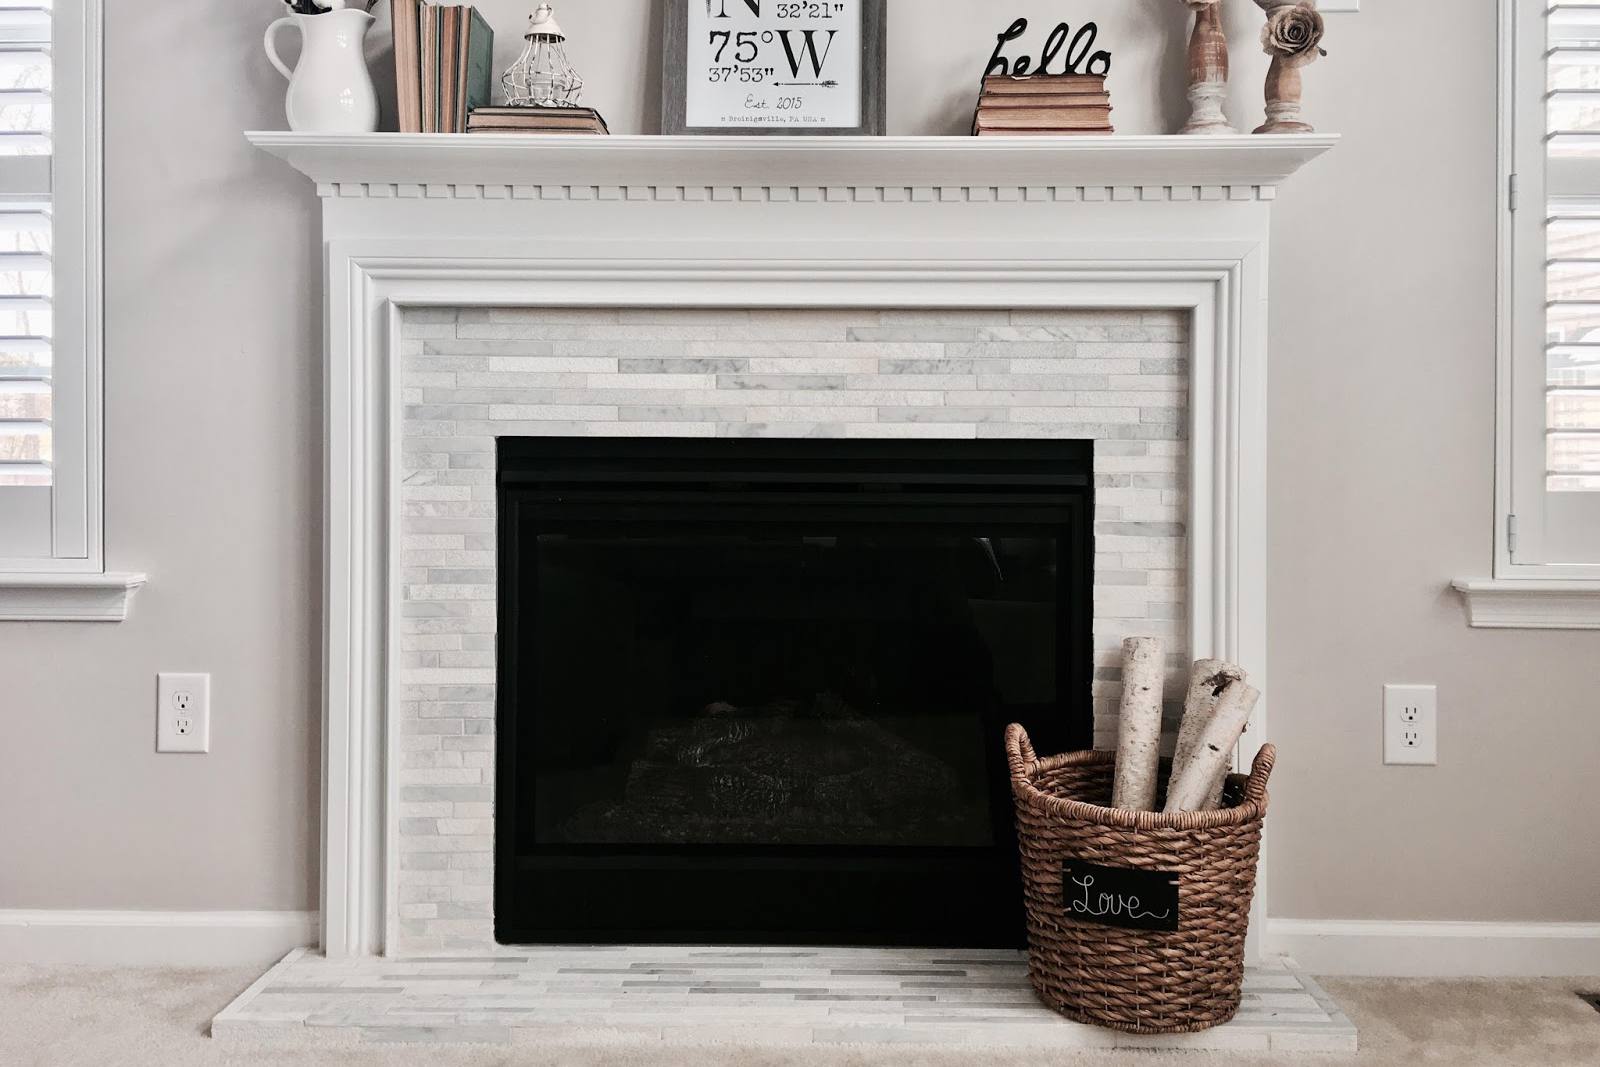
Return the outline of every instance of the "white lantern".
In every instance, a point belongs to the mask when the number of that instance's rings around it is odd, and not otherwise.
[[[506,72],[502,79],[507,105],[517,107],[576,107],[584,84],[568,59],[564,47],[565,37],[554,17],[552,7],[542,2],[533,13],[525,36],[527,44],[521,56]]]

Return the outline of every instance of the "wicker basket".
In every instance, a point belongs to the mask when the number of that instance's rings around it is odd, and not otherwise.
[[[1115,753],[1086,750],[1039,759],[1020,724],[1007,728],[1006,745],[1015,800],[1028,929],[1030,979],[1042,1000],[1070,1019],[1133,1033],[1151,1034],[1201,1031],[1232,1019],[1240,1003],[1244,948],[1275,748],[1263,745],[1248,777],[1230,774],[1221,810],[1192,813],[1136,812],[1110,809]],[[1175,872],[1178,876],[1177,930],[1126,929],[1070,918],[1064,889],[1064,862]]]

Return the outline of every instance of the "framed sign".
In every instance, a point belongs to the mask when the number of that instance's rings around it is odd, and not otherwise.
[[[886,0],[665,0],[662,133],[669,134],[883,134],[885,116]]]

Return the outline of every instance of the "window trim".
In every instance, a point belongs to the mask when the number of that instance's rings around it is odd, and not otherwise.
[[[103,0],[81,0],[52,6],[52,92],[55,102],[50,162],[55,229],[52,269],[56,323],[52,357],[52,447],[55,457],[48,513],[50,555],[0,558],[0,574],[104,573],[103,498]]]
[[[1542,324],[1543,289],[1517,280],[1528,276],[1516,272],[1518,212],[1512,208],[1516,198],[1542,199],[1543,189],[1519,188],[1519,160],[1518,127],[1513,117],[1530,102],[1518,94],[1517,32],[1522,0],[1499,0],[1497,103],[1496,323],[1494,528],[1492,535],[1492,578],[1460,578],[1451,583],[1464,602],[1468,625],[1477,628],[1558,629],[1600,629],[1600,568],[1586,565],[1551,565],[1519,561],[1512,550],[1512,533],[1527,536],[1526,518],[1543,514],[1529,506],[1529,499],[1541,500],[1545,488],[1543,455],[1530,476],[1516,470],[1519,395],[1514,390],[1520,369],[1514,311],[1517,300],[1534,287]],[[1540,369],[1536,403],[1524,392],[1520,397],[1524,419],[1534,415],[1541,447],[1545,423],[1543,373]],[[1543,87],[1535,96],[1540,114],[1536,151],[1543,157]],[[1540,248],[1535,265],[1536,275],[1545,255]]]
[[[142,573],[106,573],[104,556],[103,331],[103,0],[82,0],[52,6],[52,94],[64,107],[55,110],[49,161],[55,229],[52,269],[57,314],[52,355],[54,473],[48,518],[51,555],[0,559],[0,622],[117,622],[125,618],[132,597],[147,579]]]
[[[1500,0],[1498,103],[1497,315],[1494,577],[1498,582],[1594,582],[1600,591],[1600,563],[1544,563],[1545,467],[1544,311],[1543,264],[1546,254],[1541,241],[1519,241],[1519,229],[1526,231],[1544,217],[1545,112],[1543,66],[1544,36],[1518,32],[1524,21],[1542,17],[1548,0]],[[1541,361],[1528,354],[1536,349]],[[1570,587],[1561,594],[1570,599]]]

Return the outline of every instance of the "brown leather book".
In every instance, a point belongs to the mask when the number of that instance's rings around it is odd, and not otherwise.
[[[521,127],[479,127],[471,127],[467,132],[471,134],[511,134],[528,136],[535,135],[583,136],[596,136],[605,135],[607,131],[595,128],[544,129]]]
[[[421,99],[420,21],[421,0],[393,0],[392,7],[398,122],[400,132],[411,133],[422,132]]]
[[[980,129],[1019,129],[1042,128],[1077,129],[1098,128],[1110,125],[1109,108],[1086,109],[1082,111],[1050,108],[1012,108],[997,110],[980,110],[977,115],[977,124]]]
[[[489,108],[472,111],[466,126],[469,132],[559,133],[577,132],[606,134],[610,132],[602,116],[593,109],[547,108]]]
[[[490,119],[485,120],[469,119],[468,130],[473,131],[496,129],[502,130],[541,131],[560,132],[568,130],[600,130],[604,127],[593,119],[553,120],[534,122],[524,122]]]
[[[421,94],[421,131],[429,133],[439,132],[439,43],[440,9],[435,5],[424,3],[421,8],[420,51],[419,57]]]
[[[459,63],[463,8],[459,6],[449,6],[442,9],[443,19],[440,46],[440,101],[439,132],[453,133],[462,132],[456,125],[458,113],[458,97],[461,86],[459,75]]]
[[[1108,135],[1114,133],[1113,127],[1105,126],[1087,129],[978,129],[974,135],[982,137],[1004,136],[1008,137],[1031,136],[1067,136]]]
[[[997,94],[986,92],[980,95],[979,108],[1038,107],[1051,107],[1110,106],[1110,96],[1104,92],[1036,94]]]
[[[491,106],[476,108],[470,113],[474,116],[486,118],[534,118],[541,117],[582,116],[590,118],[599,118],[597,109],[585,107],[546,107],[524,106]]]
[[[1105,90],[1105,75],[1074,74],[1070,75],[1037,75],[1018,77],[1003,75],[990,75],[983,79],[982,87],[985,92],[1008,95],[1025,94],[1029,95],[1070,93]]]

